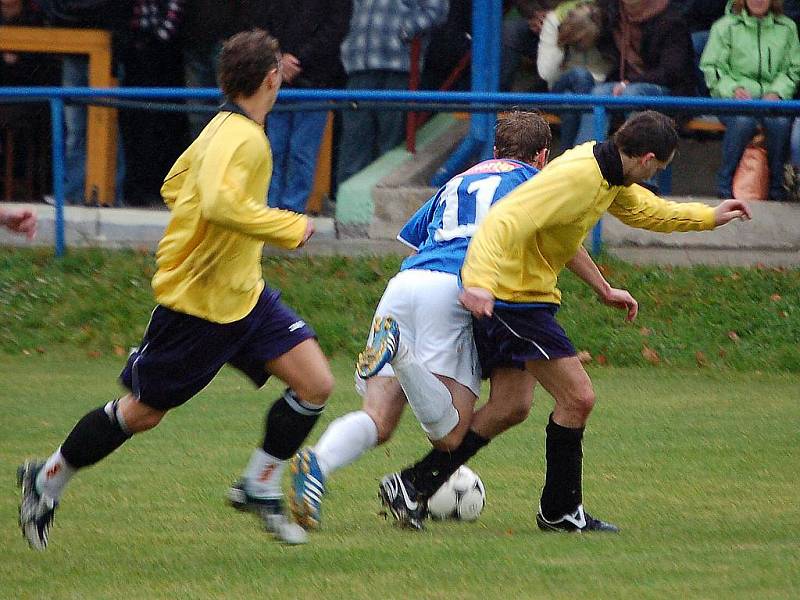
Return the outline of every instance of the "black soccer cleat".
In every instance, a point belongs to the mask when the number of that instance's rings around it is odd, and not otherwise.
[[[572,533],[595,532],[618,533],[619,529],[617,526],[595,518],[585,512],[582,505],[579,505],[574,513],[568,513],[564,515],[559,519],[555,521],[549,521],[545,519],[540,508],[536,516],[536,521],[540,530],[548,532],[561,532]]]
[[[240,479],[233,483],[226,494],[228,504],[240,511],[253,513],[259,517],[266,531],[272,533],[283,542],[290,544],[303,544],[307,542],[307,536],[304,530],[298,525],[289,520],[285,512],[282,498],[259,498],[251,495],[246,489],[244,481]]]
[[[382,503],[391,513],[398,522],[399,526],[419,531],[424,529],[423,522],[427,514],[425,502],[420,498],[413,486],[402,477],[400,473],[393,473],[383,477],[379,485],[379,498]]]
[[[58,504],[55,500],[39,493],[36,489],[36,479],[39,472],[44,466],[43,462],[27,461],[17,469],[17,484],[21,489],[21,500],[19,508],[19,517],[18,521],[23,535],[33,549],[41,551],[46,549],[48,542],[48,533],[54,519],[54,513]]]

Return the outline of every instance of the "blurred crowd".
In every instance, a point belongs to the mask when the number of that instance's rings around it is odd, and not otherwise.
[[[114,74],[121,86],[216,87],[216,60],[223,40],[238,31],[255,27],[267,28],[282,44],[284,86],[300,88],[409,89],[412,40],[421,40],[422,89],[468,89],[472,1],[457,0],[0,0],[0,25],[100,28],[113,32]],[[800,80],[800,43],[796,29],[800,18],[800,0],[507,0],[502,32],[501,89],[527,91],[625,96],[702,95],[718,98],[787,100],[797,97]],[[210,112],[179,113],[120,110],[119,119],[118,204],[137,206],[160,204],[159,189],[164,174],[180,152],[211,118]],[[800,118],[720,115],[725,127],[717,189],[720,196],[730,197],[732,176],[743,152],[757,131],[764,132],[769,159],[771,199],[800,199]],[[272,205],[304,213],[313,181],[319,148],[327,122],[327,112],[299,111],[270,114],[267,129],[273,151],[274,172],[268,199]],[[405,114],[392,111],[344,111],[335,117],[334,195],[338,185],[403,140]],[[87,58],[79,55],[53,56],[4,52],[0,61],[0,85],[87,86]],[[84,189],[86,109],[72,104],[66,110],[67,202],[91,201]],[[47,108],[0,104],[0,151],[7,155],[9,135],[19,134],[19,110],[33,116],[25,122],[37,128],[31,140],[47,138]],[[573,111],[560,114],[560,151],[594,137],[592,115]],[[47,143],[19,155],[46,152]]]

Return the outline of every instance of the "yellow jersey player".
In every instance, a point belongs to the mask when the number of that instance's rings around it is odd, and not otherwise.
[[[238,508],[252,510],[262,517],[267,528],[289,543],[305,542],[305,533],[283,515],[280,481],[285,461],[295,453],[316,422],[333,387],[333,376],[311,328],[280,300],[280,293],[266,286],[262,276],[261,259],[264,242],[291,250],[304,244],[313,233],[313,224],[304,216],[263,206],[271,172],[271,155],[264,129],[265,117],[274,104],[281,83],[280,56],[277,42],[264,31],[256,30],[236,34],[225,43],[220,57],[219,78],[227,102],[176,162],[160,190],[172,216],[157,250],[157,270],[152,282],[157,304],[140,345],[130,356],[119,378],[128,393],[86,414],[46,462],[28,461],[17,470],[22,497],[18,522],[31,547],[41,551],[47,546],[49,529],[66,484],[76,472],[105,458],[134,435],[155,427],[168,411],[184,403],[210,383],[225,363],[239,369],[259,387],[273,374],[288,386],[267,412],[264,439],[254,451],[243,477],[229,491],[229,501]]]
[[[715,208],[699,203],[677,203],[665,201],[638,184],[665,168],[673,158],[678,139],[672,120],[652,110],[632,115],[608,142],[589,142],[568,151],[548,165],[541,173],[516,189],[483,220],[472,240],[462,269],[463,290],[460,301],[479,319],[474,324],[474,335],[484,374],[503,367],[525,368],[553,397],[556,403],[546,430],[546,474],[536,524],[545,531],[617,531],[618,527],[590,516],[583,508],[581,480],[583,431],[596,399],[592,386],[571,342],[555,318],[561,299],[556,280],[563,267],[575,256],[587,234],[606,210],[630,226],[663,232],[712,230],[737,218],[750,219],[749,207],[739,200],[726,200]],[[588,261],[586,272],[580,277],[597,288],[605,284],[598,270]],[[636,305],[629,305],[629,318],[635,317]]]

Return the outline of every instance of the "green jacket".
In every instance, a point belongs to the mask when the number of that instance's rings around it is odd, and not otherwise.
[[[791,99],[800,81],[800,43],[795,23],[787,17],[770,13],[760,19],[754,18],[744,11],[740,14],[729,13],[717,20],[712,27],[709,39],[701,58],[700,67],[704,74],[707,85],[713,97],[730,98],[734,96],[734,90],[739,87],[745,88],[753,98],[759,98],[769,93],[776,93],[783,99]]]

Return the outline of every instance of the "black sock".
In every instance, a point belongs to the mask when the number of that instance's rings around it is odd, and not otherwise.
[[[95,464],[110,454],[130,438],[132,434],[128,432],[120,421],[117,413],[119,400],[115,400],[86,414],[74,427],[62,445],[61,450],[62,455],[68,464],[77,469]]]
[[[489,443],[490,439],[485,438],[470,429],[466,434],[459,446],[451,452],[442,451],[437,449],[432,449],[423,459],[401,472],[402,477],[413,485],[417,492],[423,497],[428,498],[436,492],[460,466],[464,464],[482,448]]]
[[[318,407],[311,407],[308,403],[303,403],[291,389],[287,388],[282,396],[274,402],[266,417],[265,434],[262,447],[265,452],[278,459],[285,460],[291,457],[299,449],[323,411],[324,406]]]
[[[546,478],[540,501],[543,517],[548,520],[557,520],[567,513],[573,513],[582,502],[582,440],[584,428],[568,428],[554,423],[551,413],[546,430]]]

